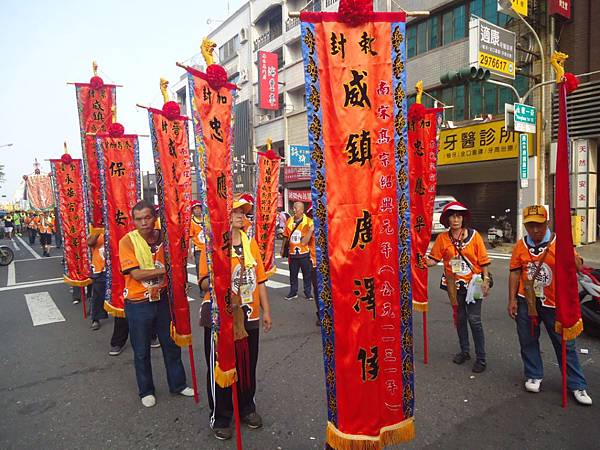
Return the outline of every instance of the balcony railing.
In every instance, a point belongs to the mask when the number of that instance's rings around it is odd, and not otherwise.
[[[267,32],[257,38],[254,42],[254,51],[255,51],[282,35],[282,29],[281,24],[272,28]]]
[[[299,25],[300,21],[301,20],[297,17],[293,18],[290,18],[286,20],[286,31],[289,31],[295,27]]]

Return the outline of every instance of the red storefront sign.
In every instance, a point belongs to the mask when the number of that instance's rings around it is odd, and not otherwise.
[[[571,0],[548,0],[548,14],[552,16],[553,15],[558,15],[567,19],[571,19]]]
[[[312,203],[311,192],[310,190],[289,190],[288,193],[288,197],[289,201],[295,202],[300,201],[298,202]]]
[[[310,166],[297,167],[289,166],[284,166],[284,182],[287,183],[310,180]]]
[[[258,85],[259,105],[260,108],[270,110],[279,110],[278,91],[278,58],[276,53],[260,51],[258,53],[259,81]]]

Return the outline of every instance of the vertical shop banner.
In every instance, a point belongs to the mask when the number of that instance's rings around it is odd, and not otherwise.
[[[187,288],[187,261],[189,241],[189,231],[191,216],[192,185],[191,180],[191,158],[188,139],[188,119],[182,116],[168,117],[160,110],[149,109],[149,118],[157,184],[158,202],[161,207],[161,225],[165,240],[165,258],[171,315],[171,336],[176,344],[182,347],[192,345],[192,336]]]
[[[86,199],[82,159],[71,159],[69,155],[65,154],[62,159],[54,159],[50,160],[58,211],[64,249],[64,281],[71,286],[88,286],[92,281],[90,277],[90,265],[91,261],[87,241],[87,233],[88,223],[86,214],[88,209]]]
[[[39,210],[43,211],[51,209],[55,204],[53,193],[52,181],[49,174],[43,173],[31,174],[26,177],[26,194],[31,208],[35,210]]]
[[[278,57],[276,53],[260,51],[258,53],[259,80],[258,85],[259,107],[268,110],[279,110],[278,78]]]
[[[233,201],[232,157],[233,134],[232,111],[236,86],[228,83],[217,88],[212,86],[206,74],[187,67],[189,84],[191,94],[195,140],[197,155],[198,190],[203,204],[207,206],[203,210],[212,306],[212,328],[216,344],[215,353],[214,379],[222,387],[230,386],[235,382],[237,374],[236,368],[231,299],[231,256],[230,217]]]
[[[104,84],[99,77],[93,77],[90,83],[76,83],[76,95],[79,118],[81,140],[86,182],[89,189],[87,193],[90,207],[90,220],[93,226],[101,226],[103,216],[101,195],[98,195],[100,191],[100,179],[96,148],[96,134],[108,132],[109,127],[112,122],[116,106],[116,86]]]
[[[279,188],[280,157],[272,151],[265,153],[259,153],[258,160],[258,173],[255,218],[256,216],[256,240],[258,244],[266,273],[269,276],[276,272],[275,259],[275,243],[277,211],[277,204]]]
[[[437,134],[437,120],[442,111],[441,109],[426,109],[423,118],[408,121],[408,148],[410,175],[411,240],[412,247],[411,251],[412,295],[413,308],[418,311],[428,311],[428,271],[424,259],[431,239],[433,220],[434,203],[437,185],[437,171],[436,167],[438,147]]]
[[[414,401],[411,284],[411,252],[408,155],[407,151],[405,13],[357,13],[346,8],[344,13],[301,13],[303,50],[311,159],[312,197],[315,223],[319,312],[321,319],[328,414],[327,441],[333,448],[354,449],[378,449],[384,446],[412,439],[414,435],[413,409]]]
[[[124,304],[124,297],[125,281],[120,269],[119,248],[119,240],[135,228],[131,215],[131,210],[139,200],[141,196],[141,190],[139,160],[139,147],[137,135],[123,135],[119,137],[113,137],[107,134],[98,134],[96,138],[97,148],[97,158],[99,170],[100,190],[94,194],[101,198],[103,215],[101,223],[104,227],[104,238],[106,277],[105,310],[115,317],[125,317]]]

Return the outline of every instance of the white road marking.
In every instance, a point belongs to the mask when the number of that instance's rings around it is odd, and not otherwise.
[[[287,284],[279,282],[272,280],[268,280],[266,283],[267,287],[274,289],[289,288],[289,284]]]
[[[17,236],[17,237],[23,246],[32,254],[35,259],[41,259],[42,257],[31,248],[21,237]]]
[[[276,273],[279,275],[290,276],[290,274],[289,270],[283,269],[278,268]],[[298,278],[303,280],[303,276],[301,272],[298,273]]]
[[[29,282],[17,283],[11,286],[0,287],[0,292],[10,291],[20,289],[40,287],[57,284],[64,283],[63,278],[57,278],[53,279],[40,280],[33,282]]]
[[[40,259],[41,258],[28,258],[24,259],[20,259],[14,261],[16,262],[20,262],[33,261]],[[60,255],[57,255],[59,256],[54,256],[46,257],[44,260],[44,261],[50,259],[62,258],[64,256]]]
[[[13,261],[8,265],[7,282],[7,286],[12,286],[16,284],[16,275],[14,261]]]
[[[18,251],[20,250],[20,248],[17,244],[15,239],[13,239],[12,242],[12,244],[15,250]],[[19,236],[14,236],[17,237]]]
[[[36,292],[38,293],[25,294],[27,304],[32,320],[34,326],[44,325],[50,323],[66,321],[64,317],[52,299],[52,298],[48,292]]]

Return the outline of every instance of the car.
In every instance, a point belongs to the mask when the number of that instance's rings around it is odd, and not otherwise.
[[[452,196],[436,196],[434,202],[433,222],[432,229],[432,235],[436,235],[444,232],[448,230],[440,222],[440,217],[444,207],[449,203],[458,201]]]

